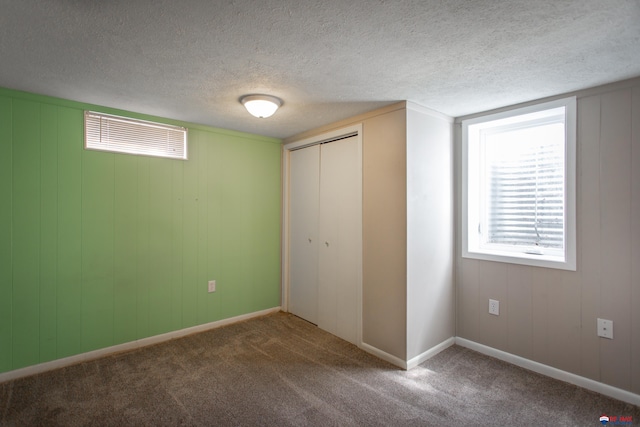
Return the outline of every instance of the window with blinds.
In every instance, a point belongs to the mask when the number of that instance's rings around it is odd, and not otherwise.
[[[567,269],[575,269],[575,97],[544,104],[463,121],[463,256],[468,257]]]
[[[95,150],[180,159],[187,159],[187,129],[182,127],[122,117],[89,111],[85,111],[85,148]]]

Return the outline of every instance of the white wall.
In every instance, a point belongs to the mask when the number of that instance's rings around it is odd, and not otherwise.
[[[452,119],[435,115],[418,106],[408,103],[407,110],[407,262],[407,359],[411,360],[455,335],[455,290],[453,284],[453,217],[453,156]]]

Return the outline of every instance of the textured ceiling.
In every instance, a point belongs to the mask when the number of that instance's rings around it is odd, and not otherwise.
[[[633,77],[640,76],[640,0],[440,0],[390,1],[380,0],[260,0],[172,0],[0,0],[0,86],[225,128],[282,138],[401,100],[409,100],[454,117]],[[284,99],[284,106],[270,119],[256,119],[248,115],[237,99],[246,93],[268,93]]]

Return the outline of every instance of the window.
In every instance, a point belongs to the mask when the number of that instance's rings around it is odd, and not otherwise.
[[[462,257],[572,270],[576,269],[575,221],[575,177],[576,101],[574,97],[559,100],[462,121],[463,170],[462,227]]]
[[[85,110],[85,149],[144,155],[181,159],[187,159],[187,129],[182,127],[109,115]]]

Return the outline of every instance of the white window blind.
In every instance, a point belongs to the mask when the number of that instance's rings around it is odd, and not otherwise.
[[[187,159],[187,128],[128,118],[89,111],[85,111],[85,148],[95,150],[181,159]]]
[[[531,253],[541,253],[549,249],[564,249],[564,110],[560,115],[549,117],[544,120],[535,120],[513,129],[495,129],[482,136],[486,158],[484,177],[487,208],[485,213],[486,235],[485,244],[515,245]]]

